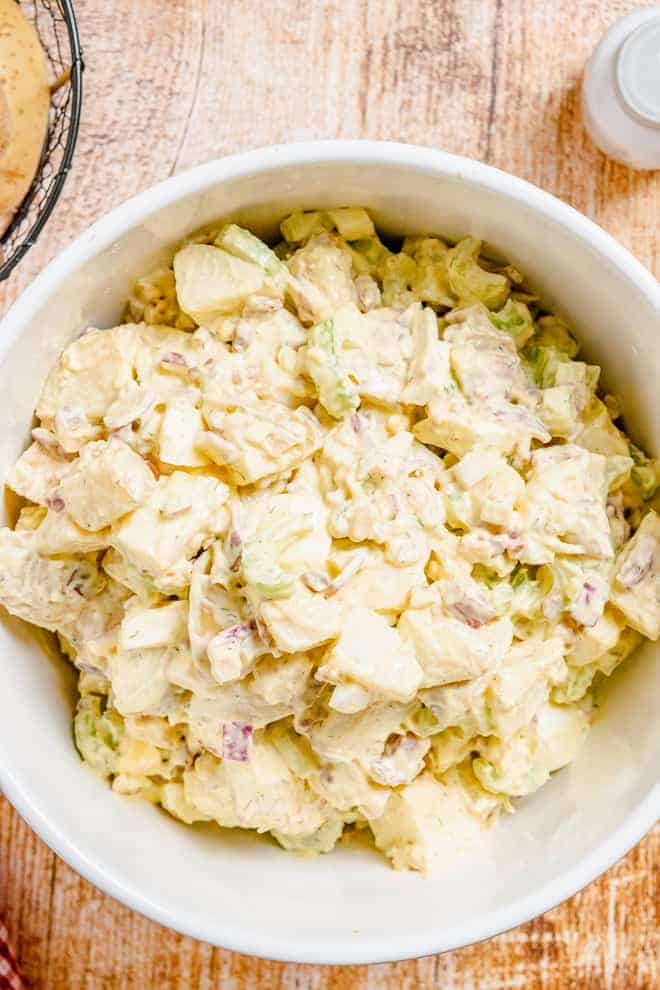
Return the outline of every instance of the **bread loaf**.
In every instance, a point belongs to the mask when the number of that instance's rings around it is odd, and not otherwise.
[[[7,228],[30,186],[38,166],[46,134],[50,96],[45,55],[34,27],[26,18],[15,0],[0,0],[0,235]]]

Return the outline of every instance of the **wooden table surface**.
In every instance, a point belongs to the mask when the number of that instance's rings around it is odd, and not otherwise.
[[[592,147],[583,129],[579,97],[580,77],[586,58],[605,29],[620,16],[641,5],[620,0],[270,0],[76,0],[86,62],[84,112],[75,164],[61,201],[42,238],[0,293],[3,311],[49,259],[98,216],[126,198],[177,171],[227,153],[277,142],[318,138],[391,139],[439,147],[497,165],[560,196],[603,225],[657,275],[659,271],[660,173],[638,174],[607,160]],[[181,937],[129,911],[82,880],[36,838],[4,799],[0,799],[0,906],[25,973],[35,990],[228,990],[294,988],[301,990],[442,988],[446,990],[566,990],[625,990],[660,987],[657,938],[659,827],[601,879],[544,917],[481,945],[418,961],[347,969],[276,964],[237,955]]]

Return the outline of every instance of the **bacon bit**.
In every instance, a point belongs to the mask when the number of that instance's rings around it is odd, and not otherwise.
[[[249,762],[253,730],[252,724],[242,722],[223,723],[222,732],[222,742],[221,755],[224,760],[239,762]]]
[[[45,499],[47,507],[58,513],[64,510],[65,506],[64,500],[60,496],[54,495],[56,496],[50,496]]]
[[[67,453],[51,431],[42,427],[37,427],[32,430],[32,439],[49,454],[54,458],[65,461],[71,461],[75,459],[75,454],[71,454]]]
[[[362,431],[363,424],[362,417],[355,411],[351,416],[350,420],[352,428],[355,433],[359,435]]]
[[[320,773],[320,778],[322,783],[329,785],[333,782],[334,777],[332,769],[328,767],[322,767]],[[303,723],[301,721],[301,728]]]

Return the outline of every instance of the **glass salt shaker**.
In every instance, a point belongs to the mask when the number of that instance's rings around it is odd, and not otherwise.
[[[660,5],[640,10],[621,19],[610,28],[594,52],[585,70],[582,91],[585,125],[594,143],[607,155],[632,168],[647,170],[660,169]]]

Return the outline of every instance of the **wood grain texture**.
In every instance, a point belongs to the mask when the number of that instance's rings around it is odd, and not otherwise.
[[[543,186],[598,221],[659,275],[660,174],[635,173],[604,158],[590,143],[582,127],[578,83],[587,56],[609,23],[640,5],[622,0],[271,0],[268,4],[239,0],[77,0],[86,60],[84,117],[74,167],[59,206],[40,241],[0,293],[3,311],[52,256],[94,219],[134,193],[179,170],[229,152],[286,140],[332,137],[395,139],[438,147],[482,159]],[[538,920],[476,947],[412,962],[346,969],[274,964],[218,950],[170,932],[124,908],[78,877],[40,842],[4,800],[0,799],[0,907],[26,974],[35,990],[246,990],[259,987],[268,990],[415,990],[426,987],[447,990],[649,990],[660,986],[658,927],[660,827],[591,887]]]

